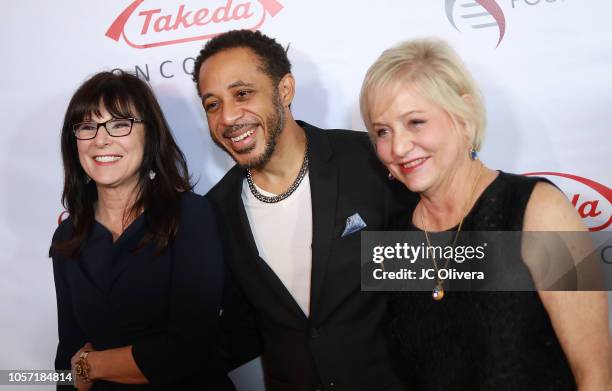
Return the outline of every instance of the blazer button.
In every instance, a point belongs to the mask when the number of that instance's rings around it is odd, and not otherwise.
[[[315,328],[311,328],[310,331],[310,337],[313,339],[318,338],[320,335],[320,329]]]

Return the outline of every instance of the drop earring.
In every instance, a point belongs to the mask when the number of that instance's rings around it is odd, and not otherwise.
[[[156,176],[156,175],[155,171],[151,170],[148,173],[148,175],[150,180],[154,180]]]
[[[91,178],[86,174],[85,175],[84,182],[85,184],[89,184],[91,182]]]
[[[392,181],[393,180],[395,179],[393,175],[392,175],[390,171],[388,174],[388,180]]]
[[[472,160],[476,160],[478,157],[477,151],[472,147],[470,151],[470,157]]]

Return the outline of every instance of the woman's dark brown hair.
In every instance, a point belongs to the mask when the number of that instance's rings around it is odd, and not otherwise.
[[[120,71],[97,73],[81,85],[71,99],[66,112],[61,133],[61,148],[64,170],[64,184],[62,202],[69,213],[72,226],[72,237],[66,241],[55,244],[55,248],[66,257],[76,257],[95,221],[94,205],[97,200],[96,184],[92,181],[86,184],[86,175],[80,163],[72,124],[91,119],[93,114],[100,116],[100,106],[104,107],[113,118],[137,118],[142,120],[145,128],[145,141],[143,161],[138,173],[139,181],[134,204],[126,211],[124,222],[129,222],[136,218],[141,211],[146,211],[147,229],[139,247],[154,243],[158,253],[163,252],[171,242],[178,228],[180,208],[180,193],[193,189],[184,155],[175,142],[167,122],[150,86],[133,74]],[[149,179],[148,174],[151,169],[156,173],[154,181]]]

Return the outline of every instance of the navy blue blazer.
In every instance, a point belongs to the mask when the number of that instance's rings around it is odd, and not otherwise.
[[[181,214],[177,234],[169,249],[159,255],[155,255],[155,245],[151,244],[134,252],[146,230],[147,212],[137,218],[113,244],[111,232],[96,222],[77,259],[66,259],[51,247],[57,299],[59,341],[55,363],[56,369],[70,369],[70,358],[87,342],[91,342],[96,350],[102,350],[132,345],[132,352],[137,365],[149,381],[150,385],[128,385],[99,381],[94,384],[94,390],[235,390],[226,373],[221,352],[219,318],[223,292],[224,274],[223,257],[211,207],[203,197],[185,192],[181,197]],[[70,238],[73,223],[69,217],[57,229],[53,237],[53,244]]]

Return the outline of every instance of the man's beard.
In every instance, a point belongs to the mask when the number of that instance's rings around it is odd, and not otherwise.
[[[266,143],[264,151],[261,155],[257,156],[250,160],[243,163],[238,163],[241,168],[246,169],[259,169],[265,166],[270,160],[275,150],[279,137],[281,134],[285,124],[285,115],[283,106],[277,91],[275,91],[272,104],[274,109],[273,113],[267,116],[265,120],[265,124],[268,131],[266,138]],[[235,153],[242,154],[246,154],[251,152],[257,146],[255,142],[253,145],[248,148],[241,150]],[[236,127],[231,127],[226,130],[227,133],[231,131]],[[224,147],[214,140],[222,148]]]
[[[274,112],[266,117],[266,127],[268,131],[266,138],[266,143],[264,151],[261,155],[240,165],[244,169],[260,169],[266,165],[270,160],[275,150],[278,139],[281,134],[285,124],[284,110],[278,92],[275,91],[273,99]],[[247,153],[257,146],[255,144],[250,148],[239,153]]]

